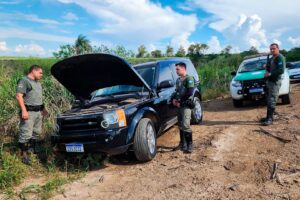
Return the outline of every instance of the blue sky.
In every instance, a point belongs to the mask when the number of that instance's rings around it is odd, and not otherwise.
[[[148,51],[159,49],[163,51],[168,44],[176,49],[181,45],[186,48],[193,43],[205,43],[210,47],[206,53],[218,53],[228,45],[232,46],[234,52],[247,50],[253,45],[261,51],[267,51],[270,43],[275,42],[279,43],[282,48],[289,49],[300,46],[300,27],[298,23],[300,16],[299,8],[300,2],[293,0],[272,0],[271,4],[269,0],[174,0],[43,0],[39,1],[33,0],[0,0],[0,56],[36,56],[45,57],[52,56],[52,52],[58,50],[60,45],[67,44],[73,44],[79,33],[84,35],[96,46],[103,44],[111,48],[121,44],[128,49],[135,51],[139,45],[144,44]]]

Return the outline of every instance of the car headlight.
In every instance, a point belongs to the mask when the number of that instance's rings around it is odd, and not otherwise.
[[[103,115],[103,119],[101,123],[101,126],[104,128],[112,128],[123,127],[127,126],[127,123],[125,113],[123,109],[122,109],[111,112],[105,113]]]
[[[241,81],[232,81],[232,86],[235,87],[241,87],[242,85],[241,86]]]

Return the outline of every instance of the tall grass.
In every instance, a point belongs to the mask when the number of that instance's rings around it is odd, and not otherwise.
[[[215,98],[228,93],[230,80],[232,79],[231,72],[236,70],[242,60],[242,58],[238,53],[237,55],[221,56],[219,56],[214,59],[204,63],[199,62],[195,64],[199,75],[202,87],[203,98],[206,99],[210,99]]]

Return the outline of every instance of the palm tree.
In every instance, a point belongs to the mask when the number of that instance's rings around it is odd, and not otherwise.
[[[84,35],[80,34],[76,40],[75,43],[75,47],[76,55],[85,54],[83,53],[88,53],[92,52],[92,45],[91,47],[90,42]]]

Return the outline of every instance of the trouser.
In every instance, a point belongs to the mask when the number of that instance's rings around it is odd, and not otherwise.
[[[42,115],[40,111],[34,112],[36,111],[29,111],[29,119],[27,120],[23,120],[20,116],[19,133],[19,137],[18,142],[21,143],[25,143],[29,142],[30,139],[38,140],[39,139],[42,132]]]
[[[184,107],[182,107],[178,109],[178,113],[177,114],[179,129],[184,132],[188,132],[191,133],[192,131],[190,124],[191,118],[191,114],[192,112],[190,108]]]
[[[281,80],[279,80],[275,82],[270,81],[268,80],[266,84],[267,84],[268,91],[267,98],[267,107],[270,109],[274,109],[275,111],[276,104],[279,94],[279,90],[281,86]]]

